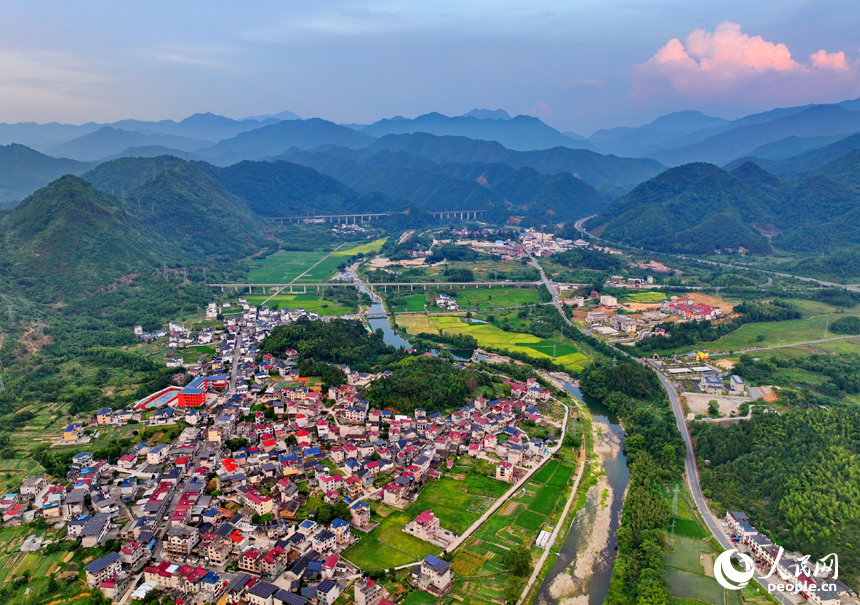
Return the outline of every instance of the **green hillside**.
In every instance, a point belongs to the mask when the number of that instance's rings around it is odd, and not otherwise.
[[[773,223],[775,219],[771,209],[778,201],[758,178],[748,181],[708,163],[694,163],[667,170],[616,200],[588,223],[588,228],[611,240],[663,251],[705,254],[717,249],[743,247],[755,253],[769,252],[771,244],[750,225]]]
[[[180,163],[140,185],[128,198],[128,205],[139,219],[143,228],[167,242],[176,258],[197,261],[207,258],[215,258],[224,260],[240,258],[256,252],[265,246],[261,222],[250,210],[244,201],[232,194],[211,177],[189,163]]]
[[[4,258],[14,281],[24,288],[37,292],[61,291],[65,289],[75,292],[103,286],[118,276],[138,271],[147,265],[155,266],[158,248],[140,232],[136,221],[116,198],[100,191],[79,177],[69,175],[60,178],[24,200],[6,216],[0,225]]]
[[[179,158],[167,155],[163,155],[149,158],[135,157],[122,158],[102,163],[84,174],[83,178],[101,190],[120,197],[123,192],[129,193],[147,181],[156,177],[159,173],[177,166],[186,162]]]

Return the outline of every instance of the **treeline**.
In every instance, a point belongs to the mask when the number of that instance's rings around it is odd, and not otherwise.
[[[381,329],[369,334],[361,322],[353,320],[336,319],[329,322],[313,321],[303,318],[289,325],[276,327],[261,343],[260,352],[280,356],[287,350],[294,349],[298,352],[300,358],[335,364],[348,364],[351,369],[359,371],[370,371],[376,364],[393,361],[406,354],[384,343]]]
[[[721,509],[743,510],[750,516],[754,525],[789,551],[794,550],[817,557],[836,552],[840,562],[840,576],[856,578],[860,568],[860,491],[860,411],[852,408],[836,410],[813,409],[781,414],[755,414],[751,420],[726,426],[710,423],[693,423],[691,429],[705,496],[712,499],[712,505]]]
[[[734,307],[733,312],[742,314],[738,317],[716,321],[665,322],[658,327],[665,329],[665,335],[653,335],[638,341],[632,349],[639,354],[647,354],[653,351],[669,350],[704,342],[713,342],[738,329],[746,323],[781,321],[801,318],[802,314],[793,303],[782,300],[775,300],[769,303],[745,301]]]
[[[662,387],[655,373],[644,365],[629,361],[614,364],[605,360],[597,360],[581,371],[580,376],[581,388],[599,399],[610,400],[612,395],[621,394],[627,397],[653,401],[659,400],[663,395]]]
[[[472,336],[468,334],[445,333],[440,331],[440,333],[436,334],[423,332],[418,334],[417,338],[450,345],[456,348],[467,349],[475,349],[479,346],[477,340]]]
[[[664,562],[666,543],[665,537],[670,517],[670,509],[662,491],[663,484],[681,481],[686,450],[672,413],[662,396],[649,389],[653,403],[644,406],[619,389],[605,395],[604,402],[619,416],[627,434],[625,441],[630,480],[623,506],[621,523],[617,535],[618,553],[614,564],[609,593],[604,602],[613,605],[628,605],[641,604],[656,605],[669,604],[671,600]],[[588,375],[589,380],[580,383],[589,392],[587,385],[594,389],[595,381],[602,390],[609,384],[623,384],[623,379],[635,373],[623,366],[637,364],[622,364],[615,367],[603,367],[597,371],[603,380],[597,381],[594,373]],[[640,368],[645,372],[654,375],[648,369]]]
[[[584,268],[606,272],[619,271],[624,268],[624,263],[614,255],[583,248],[579,249],[566,251],[551,257],[552,262],[556,263],[569,268]]]
[[[426,412],[446,411],[463,407],[476,395],[477,389],[481,386],[489,386],[492,382],[490,376],[472,369],[459,370],[454,368],[451,363],[445,360],[426,356],[410,356],[386,367],[393,372],[388,378],[374,381],[365,389],[365,396],[372,405],[380,409],[391,408],[400,413],[410,414],[417,408],[423,408]]]
[[[860,355],[844,353],[823,355],[819,354],[804,357],[788,359],[771,356],[757,357],[750,355],[742,355],[733,370],[751,384],[772,384],[785,387],[802,386],[805,391],[813,390],[830,397],[840,398],[860,393]],[[787,369],[798,369],[822,375],[820,381],[805,381],[801,378],[781,371]],[[821,402],[809,400],[806,406]]]

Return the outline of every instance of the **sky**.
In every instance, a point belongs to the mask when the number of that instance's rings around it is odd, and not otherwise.
[[[561,130],[588,135],[600,128],[641,125],[672,111],[693,109],[731,119],[775,107],[833,102],[860,97],[860,12],[852,0],[723,0],[717,3],[688,0],[262,0],[189,2],[77,0],[73,2],[5,0],[0,32],[0,122],[109,122],[127,118],[150,120],[177,119],[205,110],[235,118],[290,110],[301,116],[364,124],[395,115],[414,117],[432,111],[456,116],[475,108],[504,109],[513,114],[530,114]]]

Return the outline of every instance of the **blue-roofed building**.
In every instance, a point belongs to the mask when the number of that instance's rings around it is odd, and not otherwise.
[[[284,590],[280,590],[273,595],[275,605],[307,605],[308,600],[292,592]]]
[[[328,605],[332,605],[340,594],[340,589],[338,584],[329,579],[324,579],[316,588],[318,597],[320,602],[324,602]]]
[[[439,597],[446,593],[451,587],[451,580],[450,563],[432,555],[428,555],[419,565],[414,566],[412,570],[413,580],[420,589]]]

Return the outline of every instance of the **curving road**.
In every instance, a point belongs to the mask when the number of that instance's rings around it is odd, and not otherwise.
[[[663,387],[668,393],[677,426],[686,445],[685,467],[688,486],[700,515],[713,535],[724,549],[728,550],[736,548],[723,531],[720,524],[711,513],[701,490],[700,481],[695,455],[688,428],[684,418],[683,411],[678,394],[672,382],[658,371],[654,369]],[[769,593],[785,605],[796,605],[786,596],[779,593]],[[768,582],[764,578],[757,577],[753,578],[766,590]]]

